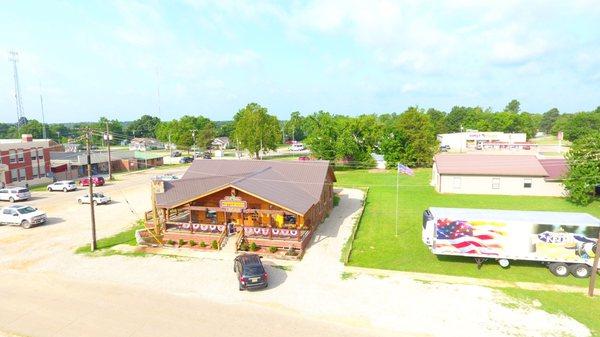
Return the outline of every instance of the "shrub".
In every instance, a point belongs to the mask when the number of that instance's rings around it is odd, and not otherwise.
[[[340,199],[340,198],[336,193],[333,197],[333,205],[334,207],[339,205]]]
[[[193,240],[190,240],[189,244],[193,247],[197,245],[197,242]]]
[[[213,240],[211,244],[211,248],[216,250],[220,247],[218,247],[218,242],[215,240]]]
[[[253,251],[254,252],[260,249],[260,247],[254,242],[252,242],[249,247],[250,251]]]
[[[180,246],[184,246],[187,242],[183,239],[179,239],[178,241],[178,245]]]
[[[298,253],[293,247],[289,247],[286,253],[286,255],[291,256],[297,256],[298,254]]]
[[[278,251],[278,247],[271,246],[270,248],[269,246],[269,251],[270,253],[274,253]]]
[[[201,245],[199,246],[203,248],[207,246],[207,244],[206,243],[202,241],[202,243],[201,241],[199,245]]]
[[[240,245],[239,250],[242,251],[247,251],[249,250],[249,246],[247,242],[242,242]]]
[[[173,240],[169,239],[167,242],[168,245],[175,245],[176,242]]]

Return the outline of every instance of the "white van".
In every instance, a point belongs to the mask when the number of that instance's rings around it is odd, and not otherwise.
[[[302,151],[306,149],[304,145],[301,143],[293,143],[289,148],[290,151]]]

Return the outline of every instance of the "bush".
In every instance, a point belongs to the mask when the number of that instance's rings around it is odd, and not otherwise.
[[[173,240],[169,239],[167,242],[167,244],[172,246],[175,245],[176,242]]]
[[[340,199],[339,195],[335,194],[334,193],[333,200],[333,206],[335,207],[339,205]]]
[[[253,251],[254,252],[260,249],[260,247],[254,242],[252,242],[249,247],[250,251]]]
[[[211,244],[211,248],[216,250],[220,247],[218,247],[218,242],[215,240],[213,240]]]
[[[180,247],[186,245],[187,242],[183,239],[179,239],[178,242],[178,244]]]
[[[298,254],[298,253],[293,247],[289,247],[285,255],[292,256],[297,256]]]
[[[247,242],[242,242],[240,245],[239,250],[242,251],[247,251],[249,250],[249,246]]]
[[[190,244],[191,247],[193,247],[197,245],[197,244],[194,240],[190,240],[189,244]]]
[[[199,245],[201,245],[199,246],[203,248],[207,246],[207,244],[206,243],[202,241],[202,243],[201,241]]]
[[[276,253],[278,251],[278,247],[271,246],[270,248],[269,246],[269,252],[272,253]]]

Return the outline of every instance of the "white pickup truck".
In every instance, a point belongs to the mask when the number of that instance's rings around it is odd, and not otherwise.
[[[38,225],[46,222],[47,218],[46,214],[34,207],[25,205],[11,205],[11,206],[0,209],[0,224],[13,225],[19,225],[24,228],[28,229],[35,225]]]

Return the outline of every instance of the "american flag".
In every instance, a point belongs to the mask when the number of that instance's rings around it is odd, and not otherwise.
[[[448,219],[438,219],[436,227],[436,248],[447,248],[450,252],[472,254],[477,254],[498,255],[498,250],[501,246],[499,239],[502,233],[493,229],[493,224],[488,224],[485,226],[480,226],[474,225],[466,221],[452,221]]]
[[[398,173],[401,173],[406,174],[411,176],[415,175],[414,174],[413,170],[406,166],[402,164],[398,163],[397,165]]]

